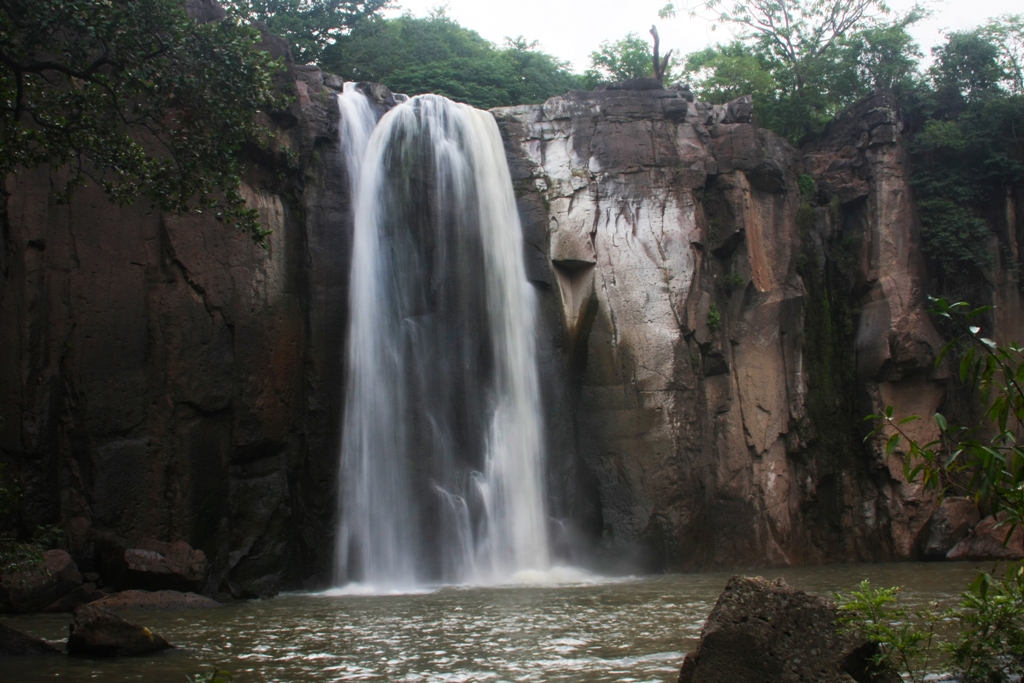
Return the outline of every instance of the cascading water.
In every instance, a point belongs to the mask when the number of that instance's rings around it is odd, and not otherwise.
[[[351,308],[340,480],[340,514],[335,577],[338,584],[357,581],[383,588],[406,588],[425,581],[499,581],[525,569],[547,570],[549,563],[543,478],[542,428],[534,336],[534,296],[524,272],[521,229],[500,135],[492,115],[428,94],[396,106],[381,119],[358,156],[359,132],[376,121],[361,92],[347,89],[342,106],[342,144],[350,144],[349,175],[359,181],[354,197],[355,232],[351,281]]]

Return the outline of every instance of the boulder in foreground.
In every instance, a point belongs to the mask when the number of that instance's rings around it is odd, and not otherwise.
[[[25,613],[39,611],[59,600],[83,584],[83,579],[70,555],[64,550],[49,550],[42,553],[42,561],[19,572],[3,574],[0,578],[0,612]]]
[[[51,645],[45,640],[32,636],[0,623],[0,656],[17,656],[51,654],[59,654],[60,650]]]
[[[146,628],[127,621],[113,613],[92,603],[75,609],[74,622],[71,626],[67,646],[68,654],[76,656],[97,657],[106,657],[148,654],[173,647],[164,638]]]
[[[781,579],[771,582],[761,578],[732,577],[705,624],[697,650],[686,655],[678,683],[839,683],[889,681],[870,674],[870,657],[876,653],[877,644],[840,630],[836,623],[837,612],[834,604],[825,599],[791,588]]]

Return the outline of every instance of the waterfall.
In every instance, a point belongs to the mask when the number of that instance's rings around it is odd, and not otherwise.
[[[398,105],[381,118],[359,154],[362,127],[374,123],[358,101],[342,102],[342,137],[352,178],[359,178],[354,197],[354,233],[346,385],[339,491],[340,506],[335,583],[358,581],[386,588],[404,588],[427,582],[493,582],[527,569],[545,570],[549,564],[543,469],[542,426],[535,346],[535,300],[524,271],[521,228],[500,134],[491,114],[426,94]],[[353,88],[340,99],[363,97]]]

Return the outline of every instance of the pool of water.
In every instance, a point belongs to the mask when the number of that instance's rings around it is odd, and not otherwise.
[[[179,649],[151,657],[95,660],[62,657],[7,658],[0,667],[0,680],[27,683],[39,681],[135,681],[184,683],[186,676],[218,666],[233,673],[235,683],[359,681],[413,681],[660,682],[675,681],[684,654],[693,648],[706,618],[731,573],[612,579],[591,578],[571,584],[497,587],[444,587],[406,595],[327,594],[286,594],[273,599],[235,604],[216,609],[125,613],[126,618],[158,632]],[[755,573],[772,578],[783,576],[790,585],[821,595],[853,588],[865,577],[878,586],[904,585],[904,599],[913,604],[929,601],[952,602],[975,574],[975,565],[902,563],[765,570]],[[65,639],[71,615],[29,615],[2,619],[7,624],[47,639]]]

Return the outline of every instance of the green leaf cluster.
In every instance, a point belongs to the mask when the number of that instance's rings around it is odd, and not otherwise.
[[[881,0],[843,0],[836,2],[805,0],[790,3],[744,0],[730,4],[715,0],[708,0],[692,10],[739,30],[740,39],[687,55],[684,70],[695,92],[706,101],[720,104],[744,94],[753,94],[759,124],[796,142],[821,130],[836,114],[875,89],[896,90],[907,87],[921,55],[906,29],[924,15],[917,8],[902,16],[888,19],[889,10]]]
[[[283,37],[288,40],[294,60],[300,64],[319,62],[324,49],[367,18],[376,16],[390,4],[389,0],[222,0],[221,4],[227,8],[231,15],[246,23],[261,22],[271,34]]]
[[[956,336],[943,347],[936,361],[941,364],[955,348],[960,355],[959,376],[961,382],[977,390],[985,422],[984,429],[953,425],[939,412],[933,416],[939,431],[939,438],[923,444],[909,437],[903,427],[921,417],[912,415],[897,419],[892,406],[888,406],[882,414],[869,416],[878,425],[868,438],[887,433],[885,452],[888,458],[903,450],[905,475],[909,481],[921,480],[925,486],[943,491],[955,480],[981,504],[1000,516],[1007,529],[1007,538],[1015,527],[1024,523],[1024,446],[1018,445],[1018,435],[1024,432],[1024,350],[1014,342],[1002,347],[982,334],[980,320],[992,307],[970,308],[966,302],[950,303],[941,298],[933,300],[933,313],[951,329],[956,330]]]
[[[894,671],[904,674],[906,679],[914,683],[922,682],[937,654],[936,628],[941,619],[933,604],[923,609],[911,610],[898,603],[899,587],[874,589],[867,579],[848,595],[836,594],[841,624],[858,635],[878,644],[878,651],[872,658],[874,673],[879,674]]]
[[[392,19],[375,18],[365,21],[324,49],[321,64],[326,71],[337,74],[350,81],[372,81],[384,83],[393,91],[414,95],[431,92],[484,109],[515,104],[537,103],[580,86],[579,77],[570,72],[567,64],[538,50],[537,45],[521,37],[510,39],[500,48],[460,25],[440,10],[423,19],[407,15]]]
[[[913,611],[899,603],[899,588],[873,588],[867,580],[847,595],[837,594],[840,622],[849,630],[878,644],[879,650],[872,659],[877,673],[895,671],[904,679],[916,683],[925,681],[927,676],[946,671],[964,683],[998,683],[1018,679],[1024,672],[1024,569],[1017,567],[1008,571],[1005,577],[996,577],[989,573],[982,572],[961,595],[958,605],[940,611],[935,603]]]
[[[892,458],[902,451],[905,476],[909,482],[920,481],[927,487],[944,491],[954,485],[973,497],[978,505],[996,515],[1006,532],[1006,540],[1024,520],[1024,448],[1017,442],[1024,430],[1024,349],[1015,343],[1002,346],[983,334],[983,320],[992,307],[971,308],[967,303],[934,299],[932,313],[956,333],[936,358],[939,365],[953,353],[959,354],[959,381],[976,390],[983,412],[983,424],[971,428],[952,424],[941,412],[933,415],[940,436],[923,445],[908,435],[904,426],[921,418],[914,414],[897,419],[893,406],[887,406],[882,414],[868,417],[879,424],[867,439],[886,434],[885,455]],[[1024,672],[1024,567],[1017,562],[1002,579],[983,572],[962,596],[959,607],[940,616],[954,625],[955,638],[943,640],[939,648],[948,656],[949,667],[966,683],[1017,680]],[[892,593],[866,591],[865,586],[843,602],[853,624],[882,645],[888,664],[895,665],[900,642],[894,625],[911,623],[904,613],[880,611],[891,601]],[[899,662],[911,679],[928,672],[926,668]],[[878,609],[865,608],[870,603]]]
[[[261,144],[266,133],[253,122],[256,111],[277,105],[270,77],[277,66],[266,53],[254,50],[259,33],[232,20],[200,24],[188,17],[180,0],[8,0],[0,4],[0,176],[38,165],[67,166],[71,172],[65,195],[92,178],[114,201],[127,205],[141,194],[163,210],[208,212],[220,219],[236,222],[258,239],[263,236],[255,211],[247,208],[239,190],[241,171],[238,154],[245,143]]]
[[[583,74],[584,87],[591,88],[603,83],[618,82],[635,79],[654,77],[652,49],[648,41],[633,31],[620,40],[602,42],[599,49],[590,54],[590,68]],[[679,78],[679,65],[677,60],[670,58],[663,80],[669,83]]]
[[[1024,42],[1024,21],[1019,15],[1003,17],[974,30],[949,34],[945,43],[932,50],[935,62],[916,87],[905,92],[902,101],[912,163],[912,182],[917,198],[925,251],[935,264],[940,293],[962,292],[972,282],[982,282],[994,264],[990,244],[992,238],[985,217],[990,207],[1001,200],[1007,188],[1024,184],[1024,141],[1019,134],[1024,115],[1024,96],[1019,89],[1019,59],[1012,46]]]
[[[219,669],[219,667],[214,667],[213,671],[209,673],[199,673],[186,677],[187,683],[232,683],[233,679],[232,674],[228,671]]]

